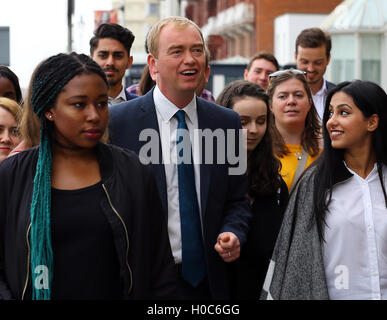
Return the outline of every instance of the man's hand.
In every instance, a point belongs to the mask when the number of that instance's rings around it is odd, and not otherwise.
[[[231,232],[223,232],[218,236],[217,241],[214,248],[225,262],[230,262],[234,261],[239,258],[240,254],[240,244],[239,240],[235,234]]]

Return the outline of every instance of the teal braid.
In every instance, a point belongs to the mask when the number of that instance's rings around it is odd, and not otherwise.
[[[37,69],[32,82],[31,99],[31,105],[35,113],[40,119],[41,126],[40,135],[40,145],[38,158],[34,180],[33,192],[31,206],[31,230],[30,237],[31,249],[32,299],[37,300],[47,300],[51,299],[51,294],[53,274],[53,253],[51,241],[51,180],[52,158],[52,131],[48,121],[45,117],[44,113],[55,106],[57,96],[68,82],[77,75],[84,73],[95,73],[101,76],[107,85],[106,76],[100,67],[91,59],[87,55],[72,53],[70,54],[59,54],[51,57],[44,61]]]
[[[51,203],[51,179],[52,157],[51,143],[50,135],[46,120],[43,113],[51,106],[59,93],[67,82],[75,76],[71,72],[61,79],[54,78],[60,70],[52,69],[40,79],[38,73],[33,84],[31,99],[31,103],[34,111],[41,120],[40,141],[39,153],[34,181],[34,186],[31,207],[31,233],[30,237],[31,245],[31,264],[32,286],[32,299],[37,300],[49,300],[51,297],[51,289],[53,269],[53,255],[51,241],[51,229],[50,225]],[[42,273],[46,272],[47,279],[42,279]],[[39,267],[43,265],[43,269],[35,269]],[[44,287],[45,280],[48,287]]]
[[[45,132],[47,129],[45,124],[41,129],[41,137],[39,153],[34,181],[34,187],[31,206],[31,259],[32,289],[32,300],[49,300],[51,296],[51,288],[53,268],[53,253],[51,243],[51,229],[50,225],[51,203],[51,176],[52,158],[51,143]],[[39,266],[44,266],[43,272],[48,271],[48,287],[39,288],[39,283],[43,282],[36,279],[41,275],[42,270],[36,269]]]

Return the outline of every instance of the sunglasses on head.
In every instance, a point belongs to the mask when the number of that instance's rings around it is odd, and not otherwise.
[[[306,74],[306,72],[301,70],[290,68],[291,69],[280,70],[270,74],[269,76],[269,80],[271,78],[277,77],[283,74],[289,73],[296,74],[294,75],[300,74],[305,76]]]
[[[304,71],[292,68],[288,69],[282,70],[280,70],[270,74],[269,77],[269,86],[270,86],[273,79],[284,74],[292,74],[296,75],[300,74],[305,76],[306,78],[306,72]]]

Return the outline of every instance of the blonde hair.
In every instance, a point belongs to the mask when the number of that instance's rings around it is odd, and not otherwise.
[[[164,19],[154,24],[149,32],[147,37],[147,41],[148,49],[150,54],[157,58],[158,54],[158,41],[160,33],[163,27],[167,25],[172,25],[178,28],[183,29],[191,25],[197,29],[200,35],[204,45],[205,45],[204,38],[200,28],[197,24],[190,20],[184,17],[177,16],[173,16]]]
[[[23,110],[17,102],[11,99],[4,97],[0,97],[0,107],[12,114],[18,125],[21,119]]]

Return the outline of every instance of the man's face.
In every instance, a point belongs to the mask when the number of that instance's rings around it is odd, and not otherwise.
[[[268,87],[269,81],[269,75],[277,70],[276,66],[271,62],[265,59],[261,58],[262,59],[256,59],[252,64],[250,70],[245,69],[244,76],[244,80],[258,84],[258,85],[266,91]]]
[[[158,42],[158,57],[149,54],[148,60],[151,76],[155,79],[158,86],[162,92],[169,100],[173,101],[179,97],[185,96],[192,99],[193,95],[203,78],[205,69],[205,57],[203,41],[198,30],[192,25],[183,28],[179,28],[172,24],[163,27],[159,35]]]
[[[128,53],[124,46],[117,40],[110,38],[103,38],[99,39],[97,48],[94,51],[92,55],[92,59],[99,64],[105,73],[110,86],[114,86],[121,82],[125,74],[126,69],[130,68],[133,61],[133,57],[128,55]]]
[[[321,46],[316,48],[305,48],[298,45],[298,53],[295,54],[295,58],[298,69],[306,72],[307,82],[312,85],[321,82],[325,73],[327,65],[328,65],[331,58],[326,56],[326,49],[325,44]]]

